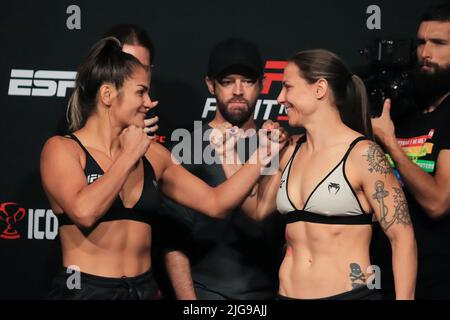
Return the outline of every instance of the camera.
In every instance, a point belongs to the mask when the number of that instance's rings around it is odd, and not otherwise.
[[[404,112],[410,108],[413,103],[413,69],[416,62],[415,47],[415,41],[411,39],[403,39],[381,40],[377,39],[369,46],[359,51],[361,56],[365,57],[369,62],[369,70],[367,78],[363,76],[363,80],[366,86],[373,117],[377,117],[381,114],[384,101],[387,97],[391,99],[393,107],[391,111],[391,116],[394,120],[402,116]]]

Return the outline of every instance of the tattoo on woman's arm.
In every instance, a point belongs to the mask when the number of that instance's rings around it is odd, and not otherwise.
[[[403,192],[401,188],[392,187],[395,193],[394,196],[394,200],[395,208],[394,217],[398,223],[405,225],[411,225],[411,220],[409,212],[408,205]]]
[[[392,169],[383,151],[380,146],[375,143],[371,143],[368,149],[367,154],[364,155],[369,163],[368,168],[369,172],[374,173],[380,173],[385,175],[392,173]]]
[[[379,180],[375,182],[375,192],[371,197],[378,202],[380,211],[380,217],[379,222],[385,233],[394,223],[398,223],[406,226],[411,224],[411,221],[407,204],[403,193],[400,188],[393,187],[394,193],[393,197],[395,206],[393,215],[391,219],[388,219],[388,208],[384,202],[384,198],[386,198],[390,193],[384,189],[384,183]]]
[[[384,200],[389,194],[384,188],[384,184],[382,181],[378,180],[375,183],[375,192],[372,196],[372,198],[376,200],[378,202],[380,211],[380,216],[379,222],[381,226],[385,232],[387,231],[394,221],[393,219],[390,221],[387,220],[387,216],[389,211],[387,206],[385,205]]]

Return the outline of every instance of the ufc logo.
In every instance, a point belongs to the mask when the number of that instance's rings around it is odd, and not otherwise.
[[[102,176],[102,174],[90,174],[92,175],[88,175],[87,179],[87,183],[90,184],[94,182],[96,180]]]
[[[11,77],[9,85],[8,95],[21,96],[36,96],[51,97],[49,96],[65,97],[67,89],[75,87],[76,71],[62,71],[40,70],[37,71],[21,69],[11,69]]]

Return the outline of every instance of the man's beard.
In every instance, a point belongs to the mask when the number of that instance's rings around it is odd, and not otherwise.
[[[417,103],[422,108],[426,108],[450,91],[450,65],[442,66],[424,60],[423,62],[418,64],[414,71],[414,80]],[[424,65],[432,67],[433,71],[432,73],[419,70]]]
[[[251,105],[249,101],[242,98],[237,99],[233,98],[226,102],[217,100],[217,105],[220,112],[224,119],[228,122],[234,126],[240,127],[249,120],[249,119],[253,114],[256,104],[255,100]],[[228,107],[228,103],[229,104],[235,102],[245,102],[247,108],[243,109],[239,112],[230,112]]]

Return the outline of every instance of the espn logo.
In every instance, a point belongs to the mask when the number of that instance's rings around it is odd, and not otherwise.
[[[34,96],[51,97],[49,96],[65,97],[68,88],[75,88],[76,71],[62,71],[42,70],[32,71],[34,70],[16,69],[11,69],[11,77],[9,85],[8,95],[17,96]]]

